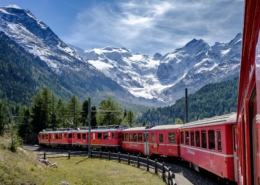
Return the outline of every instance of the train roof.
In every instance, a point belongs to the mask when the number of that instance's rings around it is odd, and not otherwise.
[[[177,124],[174,125],[175,124],[170,125],[161,125],[155,126],[149,129],[152,130],[159,130],[172,129],[176,129],[181,127],[181,125]]]
[[[216,116],[211,118],[207,118],[200,120],[196,120],[198,121],[191,122],[184,124],[182,124],[180,128],[182,129],[183,128],[197,127],[204,126],[209,126],[220,125],[229,123],[233,123],[236,122],[236,113],[231,113],[226,115]]]
[[[113,131],[117,131],[129,128],[128,126],[116,125],[110,125],[106,126],[101,126],[91,127],[91,132],[104,132]],[[74,129],[72,128],[66,128],[50,129],[43,129],[40,133],[40,134],[43,133],[53,133],[70,132],[88,132],[89,127],[83,127],[81,128]]]
[[[124,129],[123,132],[126,131],[142,131],[146,129],[146,127],[131,127],[133,128]]]

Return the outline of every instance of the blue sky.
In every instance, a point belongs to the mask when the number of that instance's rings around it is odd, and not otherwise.
[[[131,50],[134,53],[142,53],[152,55],[157,52],[165,54],[183,46],[193,38],[202,39],[212,45],[216,42],[228,42],[235,37],[237,33],[242,31],[243,26],[244,0],[36,0],[1,0],[0,6],[4,6],[10,4],[15,4],[24,9],[30,10],[35,16],[46,24],[66,43],[74,45],[86,50],[90,50],[95,47],[104,47],[108,46],[117,47],[124,47]]]

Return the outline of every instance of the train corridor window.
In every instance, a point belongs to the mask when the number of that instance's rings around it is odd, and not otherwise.
[[[221,130],[217,130],[217,137],[218,151],[221,152],[222,151],[221,140]]]
[[[127,132],[125,135],[125,141],[129,141],[129,134]]]
[[[48,135],[46,135],[46,139],[48,139]]]
[[[140,132],[138,135],[138,142],[142,142],[142,134]]]
[[[102,133],[98,133],[98,139],[102,139]]]
[[[134,133],[133,136],[133,141],[136,142],[137,142],[137,134]]]
[[[181,135],[181,144],[184,144],[184,132],[182,130]]]
[[[108,132],[104,133],[103,134],[103,139],[106,140],[108,139]]]
[[[159,134],[159,142],[162,143],[163,141],[163,134]]]
[[[62,139],[62,134],[59,134],[59,139]]]
[[[202,148],[207,148],[207,143],[206,130],[202,130],[201,132],[202,144]]]
[[[129,141],[133,141],[132,138],[133,138],[132,134],[129,134]]]
[[[155,142],[154,133],[151,134],[152,143],[154,143]]]
[[[215,150],[215,134],[214,130],[208,130],[208,137],[209,149],[214,150]]]
[[[77,139],[81,139],[81,134],[79,132],[77,135]]]
[[[175,133],[173,132],[169,132],[168,135],[168,142],[171,143],[176,143],[175,137]]]
[[[191,131],[191,146],[194,146],[194,131]]]
[[[56,135],[55,133],[55,139],[58,139],[59,138],[57,133]]]
[[[86,139],[86,133],[83,133],[82,136],[83,139]]]
[[[196,132],[196,147],[200,147],[200,131],[196,131],[195,134]]]
[[[189,132],[187,130],[185,133],[185,144],[188,145],[189,145]]]
[[[72,138],[72,134],[70,133],[69,132],[68,138]]]

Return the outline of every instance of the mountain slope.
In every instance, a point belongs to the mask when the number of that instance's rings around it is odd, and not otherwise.
[[[2,32],[0,32],[0,99],[7,99],[12,102],[25,104],[27,105],[31,102],[31,98],[40,90],[47,86],[49,88],[53,91],[60,97],[67,99],[72,93],[59,84],[65,84],[66,82],[62,83],[62,82],[57,83],[55,80],[56,74],[48,69],[48,67],[43,61],[36,57],[28,53],[21,47]]]
[[[221,115],[233,112],[236,112],[237,100],[238,78],[239,77],[219,83],[214,83],[208,84],[204,86],[199,90],[193,94],[188,94],[188,114],[189,112],[188,120],[192,121],[200,119],[212,117],[217,115]],[[150,125],[173,124],[176,118],[181,118],[184,122],[185,116],[185,98],[180,98],[182,99],[177,100],[175,104],[170,106],[154,108],[149,110],[140,117],[137,121],[140,125],[144,119],[146,120],[146,124]]]
[[[21,46],[28,52],[44,61],[50,70],[56,74],[55,78],[57,82],[67,82],[62,84],[67,89],[73,94],[77,95],[80,99],[84,99],[88,97],[107,96],[114,96],[120,99],[129,101],[130,102],[138,102],[143,100],[137,99],[114,81],[107,77],[85,60],[80,57],[55,35],[49,27],[35,17],[31,12],[12,5],[10,6],[0,7],[0,30]]]

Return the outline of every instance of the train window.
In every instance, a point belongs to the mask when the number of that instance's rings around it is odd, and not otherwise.
[[[112,133],[112,138],[115,139],[116,139],[116,133]]]
[[[138,135],[138,142],[142,142],[142,134],[140,132]]]
[[[44,135],[42,135],[42,139],[44,139]]]
[[[108,132],[104,133],[103,134],[103,139],[106,140],[108,139]]]
[[[206,130],[202,130],[201,132],[202,144],[202,148],[207,148],[207,143]]]
[[[151,138],[152,139],[152,143],[154,143],[155,142],[154,133],[152,133]]]
[[[196,132],[196,147],[200,147],[200,131],[196,131],[195,134]]]
[[[72,134],[70,133],[69,132],[68,138],[72,138]]]
[[[55,133],[55,139],[58,139],[59,138],[57,133],[56,135]]]
[[[129,134],[127,132],[125,135],[125,141],[129,141]]]
[[[102,139],[102,133],[98,133],[98,139]]]
[[[122,134],[122,140],[123,142],[125,138],[123,137],[126,135]]]
[[[173,132],[169,132],[168,135],[168,142],[171,143],[176,143],[175,137],[175,133]]]
[[[185,144],[188,145],[189,145],[189,131],[186,131],[185,134]]]
[[[181,144],[184,144],[184,132],[182,130],[181,135]]]
[[[48,135],[46,133],[46,139],[48,139]]]
[[[194,131],[191,131],[191,146],[194,146]]]
[[[64,134],[64,138],[67,138],[67,134],[68,133]]]
[[[118,138],[121,138],[122,137],[120,132],[119,134],[118,132]],[[115,132],[115,140],[116,138],[117,132],[116,134]]]
[[[79,132],[77,135],[77,139],[81,139],[81,134]]]
[[[129,133],[129,141],[132,141],[132,137],[133,138],[131,133],[130,135]]]
[[[218,147],[218,151],[221,152],[222,151],[221,140],[221,130],[217,130],[217,139]]]
[[[144,133],[144,142],[147,142],[148,138],[148,133]]]
[[[59,134],[59,139],[62,139],[62,134]]]
[[[138,136],[135,132],[133,135],[133,141],[136,142],[137,142],[137,136]]]
[[[83,139],[86,139],[86,133],[83,133],[82,136]]]
[[[208,130],[208,137],[209,149],[214,150],[215,150],[215,134],[214,130]]]
[[[159,142],[162,143],[163,141],[163,134],[159,134]]]

